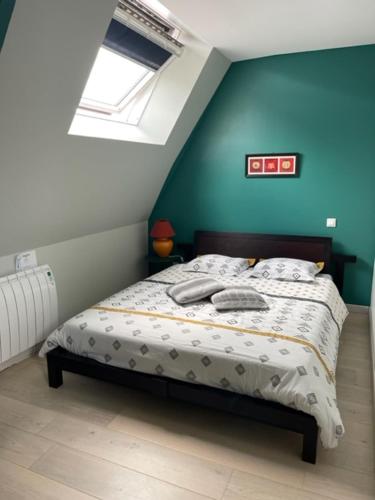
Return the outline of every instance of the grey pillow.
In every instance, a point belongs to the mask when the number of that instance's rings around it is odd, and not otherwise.
[[[200,300],[209,296],[219,291],[225,289],[223,285],[214,279],[209,277],[198,277],[200,278],[195,278],[172,285],[166,289],[167,295],[174,299],[178,304],[184,304]]]
[[[211,297],[211,301],[217,310],[256,309],[267,309],[269,308],[266,302],[263,298],[254,288],[247,286],[231,286],[215,294]]]

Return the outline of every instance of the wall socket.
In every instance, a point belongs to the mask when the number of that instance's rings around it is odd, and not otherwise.
[[[326,227],[333,228],[335,228],[337,224],[336,222],[336,218],[327,218],[326,221]]]
[[[25,252],[24,252],[16,256],[16,270],[17,272],[35,267],[37,267],[38,263],[37,262],[37,258],[35,250],[30,250]]]

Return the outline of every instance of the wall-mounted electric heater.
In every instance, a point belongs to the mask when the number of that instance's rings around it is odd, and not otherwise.
[[[0,278],[0,365],[5,362],[35,347],[47,337],[58,325],[58,306],[55,279],[49,265],[45,265]]]

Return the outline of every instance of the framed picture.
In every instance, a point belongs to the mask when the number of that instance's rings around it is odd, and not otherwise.
[[[299,153],[273,153],[271,154],[247,154],[245,158],[245,177],[285,177],[298,176],[299,162]]]

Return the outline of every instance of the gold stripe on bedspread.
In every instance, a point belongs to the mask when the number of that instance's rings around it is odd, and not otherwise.
[[[216,328],[224,329],[258,336],[271,337],[288,341],[306,346],[313,350],[313,351],[321,363],[333,383],[335,383],[335,378],[333,370],[331,370],[317,348],[309,341],[278,333],[270,332],[264,332],[247,328],[240,327],[218,323],[214,323],[210,321],[196,320],[154,312],[144,311],[125,308],[98,306],[93,306],[91,309],[109,312],[125,313],[149,317],[153,317],[175,321],[177,321]]]

